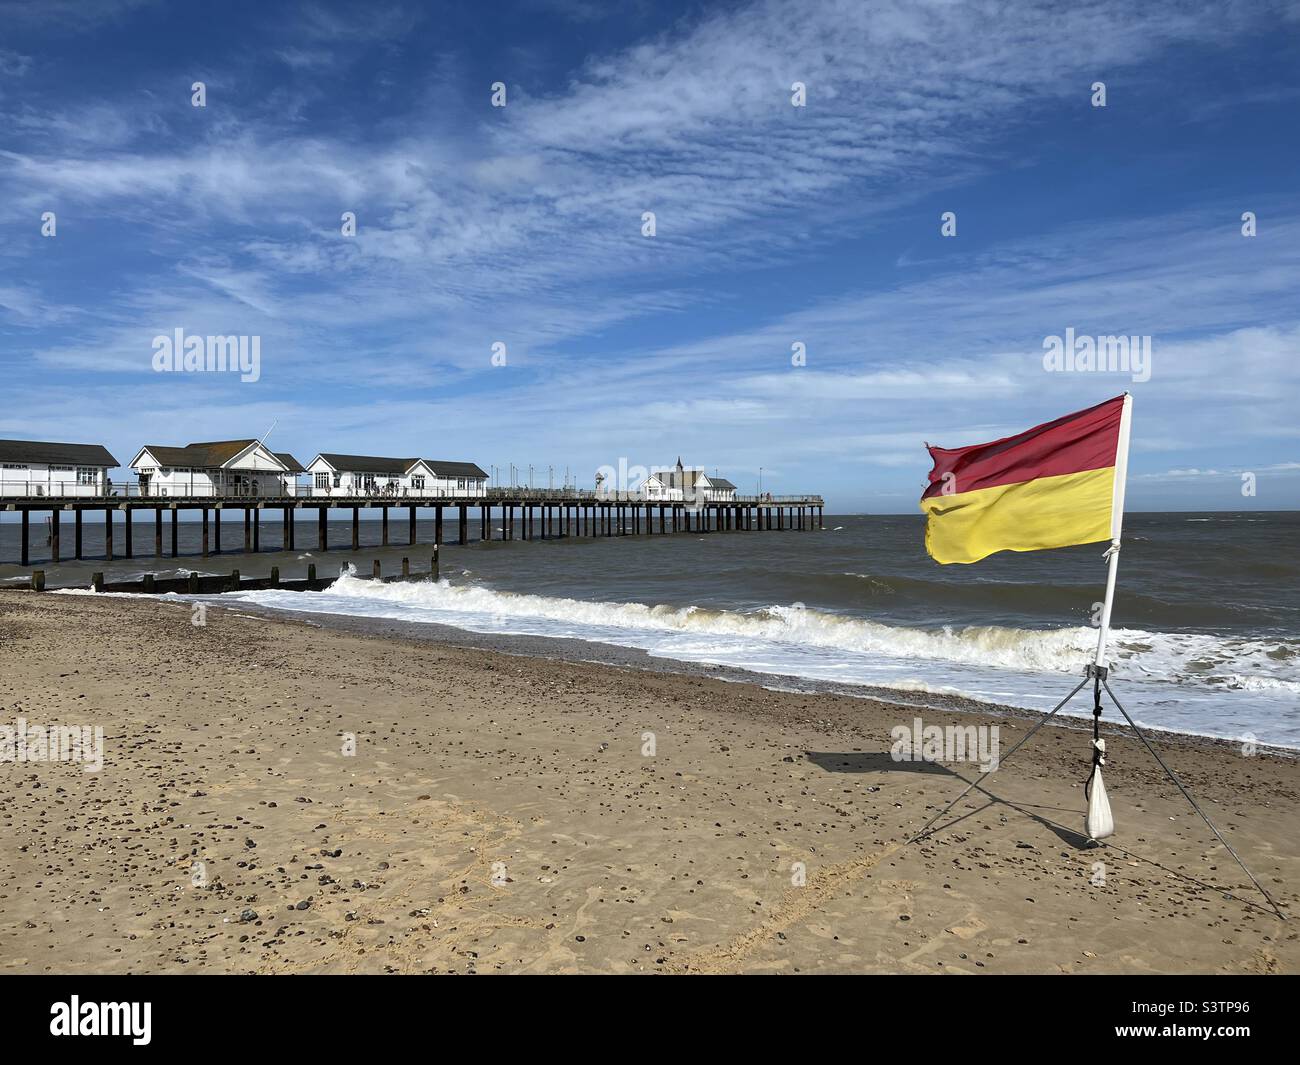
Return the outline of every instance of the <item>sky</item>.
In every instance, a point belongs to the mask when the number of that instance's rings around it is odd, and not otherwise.
[[[683,463],[716,470],[746,491],[822,492],[829,513],[914,513],[930,464],[924,442],[950,447],[998,438],[1129,390],[1135,396],[1129,510],[1272,510],[1300,508],[1300,3],[851,2],[386,4],[0,1],[0,437],[102,443],[125,465],[143,445],[256,437],[307,462],[320,451],[475,461],[495,476],[592,485],[596,471]],[[257,337],[257,373],[158,371],[155,337]],[[1150,363],[1102,370],[1045,366],[1047,344],[1072,337],[1134,336]]]

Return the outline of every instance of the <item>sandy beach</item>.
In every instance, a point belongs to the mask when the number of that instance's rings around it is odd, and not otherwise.
[[[1079,722],[1046,728],[960,805],[939,835],[907,847],[904,842],[978,772],[972,766],[893,761],[890,729],[913,723],[998,725],[1004,756],[1033,718],[934,711],[837,694],[789,692],[702,676],[541,658],[394,635],[341,631],[212,607],[195,627],[189,605],[140,599],[0,593],[0,723],[102,725],[105,763],[96,774],[73,762],[0,763],[0,970],[13,972],[788,973],[1275,973],[1300,971],[1300,932],[1277,918],[1135,739],[1113,733],[1106,780],[1119,830],[1108,847],[1080,847],[1089,741]],[[1156,746],[1284,908],[1294,913],[1300,882],[1300,762],[1267,749],[1249,758],[1228,743],[1161,737]]]

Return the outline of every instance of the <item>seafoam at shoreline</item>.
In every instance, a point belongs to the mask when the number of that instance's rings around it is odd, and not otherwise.
[[[201,597],[218,609],[270,623],[285,622],[382,639],[399,639],[623,670],[704,678],[742,685],[754,685],[775,693],[832,695],[884,703],[906,710],[992,715],[1035,723],[1042,713],[1025,707],[977,699],[957,691],[918,687],[910,689],[835,682],[653,655],[636,648],[581,638],[501,633],[483,633],[444,624],[281,609],[248,602],[234,602],[231,596]],[[1243,745],[1236,738],[1143,724],[1143,728],[1164,740],[1221,750],[1237,758]],[[1091,712],[1085,705],[1085,691],[1076,696],[1074,714],[1058,713],[1051,726],[1073,731],[1091,730]],[[1259,741],[1257,750],[1288,759],[1300,759],[1300,748]],[[1102,727],[1107,732],[1131,734],[1118,711],[1108,704]],[[192,596],[155,597],[188,608]],[[1078,680],[1065,677],[1066,683],[1054,697],[1058,702]]]
[[[946,626],[927,629],[872,621],[792,604],[751,611],[586,600],[500,591],[462,574],[450,581],[378,584],[345,576],[325,592],[253,591],[213,598],[320,616],[348,616],[441,625],[467,631],[513,637],[568,638],[638,650],[652,657],[736,669],[752,674],[798,678],[801,683],[843,685],[834,690],[868,690],[883,698],[914,696],[963,699],[980,706],[1009,706],[1045,712],[1063,697],[1090,656],[1095,634],[1089,628],[1022,629],[994,626]],[[1294,662],[1269,658],[1274,641],[1120,629],[1114,632],[1112,664],[1127,708],[1141,725],[1170,732],[1300,749],[1300,682],[1292,678]],[[1089,710],[1070,704],[1062,714],[1087,717]]]

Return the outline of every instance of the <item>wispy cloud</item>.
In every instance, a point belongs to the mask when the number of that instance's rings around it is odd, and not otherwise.
[[[1261,196],[1251,206],[1268,219],[1254,240],[1239,235],[1239,205],[1220,202],[1042,225],[1039,234],[881,253],[890,275],[859,278],[849,252],[936,192],[969,186],[1029,161],[1009,156],[1005,134],[1082,104],[1095,76],[1146,78],[1161,56],[1259,31],[1277,12],[1245,6],[1026,3],[1011,11],[981,2],[823,2],[792,11],[775,1],[704,10],[668,24],[651,19],[635,44],[581,54],[556,75],[538,54],[512,68],[468,61],[449,40],[429,41],[430,16],[417,5],[356,10],[317,2],[263,16],[257,51],[210,59],[212,73],[174,68],[127,76],[87,104],[51,89],[0,98],[0,226],[29,236],[16,260],[37,266],[87,244],[32,238],[40,211],[58,210],[62,233],[106,248],[99,274],[39,269],[0,289],[1,361],[47,372],[40,389],[15,375],[13,389],[30,402],[8,432],[48,415],[92,382],[102,397],[131,397],[158,411],[197,410],[185,435],[227,436],[281,408],[291,446],[311,451],[324,424],[340,448],[414,450],[431,429],[515,454],[544,449],[598,466],[618,447],[659,462],[662,448],[724,455],[744,472],[780,465],[793,478],[833,476],[847,490],[863,475],[905,495],[921,437],[958,443],[1023,427],[1028,411],[1049,415],[1118,392],[1127,382],[1042,373],[1041,337],[1065,330],[1155,336],[1156,372],[1141,392],[1144,448],[1173,462],[1199,445],[1237,456],[1296,437],[1283,397],[1296,386],[1300,222],[1288,202]],[[224,381],[161,380],[149,372],[149,338],[179,326],[193,332],[261,334],[266,372],[256,395]],[[0,51],[0,76],[33,82],[38,50]],[[566,28],[600,25],[601,12],[582,3],[558,5]],[[772,273],[790,270],[790,286],[830,262],[825,279],[792,296]],[[1215,418],[1198,425],[1179,413],[1213,390]],[[14,17],[22,31],[58,33],[50,4],[45,15]],[[405,76],[393,105],[375,106],[369,90]],[[209,108],[189,107],[189,81],[210,78]],[[96,17],[150,19],[151,11],[122,2]],[[488,86],[505,79],[510,103],[493,109]],[[403,65],[411,37],[434,58]],[[508,345],[508,367],[489,365],[493,342]],[[790,367],[793,342],[807,345],[808,367]],[[793,82],[807,86],[808,107],[791,107]],[[341,235],[342,212],[357,213],[357,236]],[[341,71],[366,90],[339,95]],[[655,213],[657,236],[641,236],[645,211]]]

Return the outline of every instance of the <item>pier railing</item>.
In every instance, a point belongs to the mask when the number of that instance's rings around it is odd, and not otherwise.
[[[516,486],[496,486],[480,489],[377,487],[372,490],[322,491],[311,485],[293,485],[276,492],[248,486],[153,486],[132,482],[113,482],[95,487],[71,481],[27,482],[0,480],[0,501],[31,504],[38,499],[52,503],[111,504],[125,500],[155,502],[161,505],[193,500],[218,502],[283,504],[306,500],[318,501],[321,505],[346,505],[350,502],[399,505],[444,499],[472,506],[514,503],[578,503],[610,504],[627,503],[688,506],[719,505],[822,505],[820,495],[727,494],[708,490],[685,494],[685,498],[662,498],[639,491],[624,491]]]

